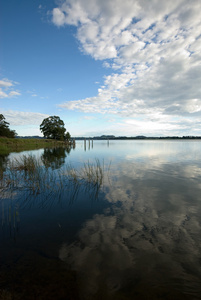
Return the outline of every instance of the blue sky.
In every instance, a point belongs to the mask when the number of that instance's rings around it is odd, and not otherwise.
[[[19,135],[42,135],[39,129],[42,120],[51,115],[58,115],[65,122],[65,126],[72,136],[92,136],[108,134],[132,136],[141,135],[153,136],[176,135],[201,135],[201,21],[200,17],[201,9],[201,0],[123,0],[104,0],[26,1],[2,0],[0,6],[0,111],[6,118],[11,128],[16,130]]]

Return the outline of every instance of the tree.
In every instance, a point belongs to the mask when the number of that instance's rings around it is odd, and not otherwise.
[[[64,140],[65,138],[65,133],[66,129],[64,127],[64,122],[57,116],[51,116],[49,117],[44,119],[40,126],[40,129],[44,136],[44,137],[49,139]]]
[[[0,136],[4,136],[6,137],[13,138],[17,135],[15,131],[16,130],[11,130],[9,127],[9,123],[5,121],[5,116],[4,118],[3,114],[0,114]]]
[[[68,131],[65,135],[65,140],[69,141],[71,137],[70,133]]]

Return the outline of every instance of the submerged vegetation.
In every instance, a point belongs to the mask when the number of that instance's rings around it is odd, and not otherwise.
[[[74,191],[78,191],[78,187],[84,187],[89,190],[92,189],[97,193],[103,184],[105,173],[104,162],[101,164],[97,158],[93,163],[88,162],[83,164],[79,169],[75,168],[70,164],[68,164],[59,169],[53,170],[45,160],[31,155],[23,155],[18,158],[13,159],[8,161],[6,170],[0,172],[0,189],[1,193],[9,191],[11,192],[16,191],[28,191],[34,195],[42,193],[50,195],[55,193],[58,195],[65,190],[74,188]],[[108,167],[107,172],[110,171]]]

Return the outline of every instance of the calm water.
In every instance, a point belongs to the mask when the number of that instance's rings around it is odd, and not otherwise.
[[[0,299],[201,299],[201,141],[109,141],[94,141],[93,146],[80,141],[72,151],[56,150],[40,150],[22,153],[44,158],[53,172],[64,169],[66,164],[70,162],[78,170],[87,161],[93,162],[97,157],[105,166],[104,184],[98,192],[92,188],[80,187],[77,191],[73,187],[65,189],[62,193],[44,193],[33,195],[20,189],[0,194]],[[6,161],[21,154],[13,153],[2,161],[5,168]]]

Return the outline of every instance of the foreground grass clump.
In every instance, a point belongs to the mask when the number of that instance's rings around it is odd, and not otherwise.
[[[11,152],[19,152],[23,150],[32,150],[40,148],[48,147],[52,147],[65,145],[69,142],[58,141],[49,139],[42,139],[32,138],[28,139],[18,138],[12,138],[0,137],[0,155],[5,155],[10,153]]]
[[[23,155],[19,158],[15,158],[8,162],[6,171],[1,171],[0,182],[0,190],[4,191],[8,190],[28,190],[35,194],[46,192],[60,192],[68,187],[72,184],[77,187],[79,186],[83,186],[96,188],[98,191],[103,184],[104,174],[104,163],[101,165],[100,161],[97,158],[94,163],[84,163],[83,167],[76,169],[70,164],[66,165],[63,169],[53,170],[46,166],[45,162],[41,160],[41,159],[31,155]]]

